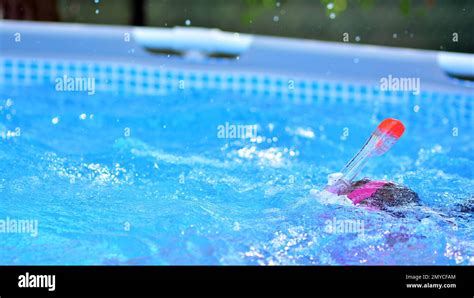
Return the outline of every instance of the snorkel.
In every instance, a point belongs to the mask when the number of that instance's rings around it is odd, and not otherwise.
[[[346,165],[342,170],[337,177],[332,177],[335,181],[326,186],[324,190],[338,195],[345,194],[350,190],[352,182],[362,169],[370,158],[376,156],[380,156],[389,150],[398,140],[404,132],[405,128],[402,122],[396,119],[388,118],[381,122],[371,135],[362,148]]]

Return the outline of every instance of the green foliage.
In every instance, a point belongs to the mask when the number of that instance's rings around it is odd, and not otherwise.
[[[279,0],[242,0],[245,8],[242,17],[242,22],[247,24],[253,22],[258,17],[263,14],[276,8],[278,2],[282,7],[286,0],[277,1]],[[333,18],[343,13],[347,10],[350,0],[319,0],[325,11],[326,15]],[[400,10],[403,15],[409,15],[413,9],[411,0],[400,0],[399,5]],[[362,8],[367,9],[371,9],[374,7],[377,0],[359,0],[351,2],[358,4]]]
[[[360,6],[361,7],[365,9],[370,9],[374,7],[375,1],[376,0],[359,0],[358,2]]]
[[[347,0],[321,0],[321,2],[324,6],[326,10],[326,15],[330,16],[332,15],[335,17],[340,14],[344,12],[347,8]]]
[[[401,11],[404,15],[408,15],[410,12],[411,5],[410,0],[401,0],[400,3],[400,9]]]
[[[245,11],[244,12],[242,16],[242,19],[243,23],[247,23],[251,22],[260,15],[275,8],[277,4],[277,2],[282,2],[284,1],[270,0],[244,0]]]

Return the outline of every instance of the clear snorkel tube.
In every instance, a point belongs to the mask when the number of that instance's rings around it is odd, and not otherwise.
[[[382,155],[390,149],[398,140],[404,132],[405,128],[402,122],[398,120],[390,118],[387,118],[380,123],[362,148],[346,165],[341,172],[342,174],[335,182],[325,187],[325,190],[338,195],[346,193],[350,188],[352,182],[366,164],[370,157]]]

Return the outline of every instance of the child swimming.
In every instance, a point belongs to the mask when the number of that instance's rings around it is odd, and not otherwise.
[[[359,152],[353,157],[340,173],[335,173],[328,176],[328,184],[322,192],[312,192],[313,196],[317,193],[322,194],[327,199],[337,200],[334,196],[346,198],[339,202],[350,202],[355,205],[363,205],[374,209],[385,210],[390,207],[398,206],[413,203],[419,203],[419,197],[414,191],[404,186],[398,185],[392,182],[382,181],[372,181],[367,178],[357,181],[352,182],[366,163],[371,157],[381,155],[389,150],[398,140],[404,132],[405,128],[402,122],[396,119],[389,118],[382,121]]]
[[[351,183],[351,186],[344,192],[338,195],[345,195],[354,204],[358,205],[358,204],[381,210],[385,210],[391,207],[399,206],[411,203],[419,204],[419,198],[417,193],[405,186],[396,184],[392,182],[382,181],[372,181],[365,177],[364,179]]]

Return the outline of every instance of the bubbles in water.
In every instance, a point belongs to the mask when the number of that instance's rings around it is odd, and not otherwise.
[[[186,27],[187,26],[190,26],[191,24],[191,20],[187,19],[185,22]]]
[[[272,132],[274,130],[275,126],[273,123],[269,123],[268,126],[269,131]]]
[[[305,127],[298,127],[295,129],[289,128],[291,127],[286,127],[285,130],[288,134],[305,138],[312,139],[315,137],[315,134],[313,130],[309,127],[303,128]]]
[[[312,197],[321,204],[324,205],[338,205],[351,206],[353,205],[352,201],[345,196],[339,196],[335,194],[333,194],[325,190],[320,191],[320,190],[315,189],[311,189],[310,192],[311,197]]]

